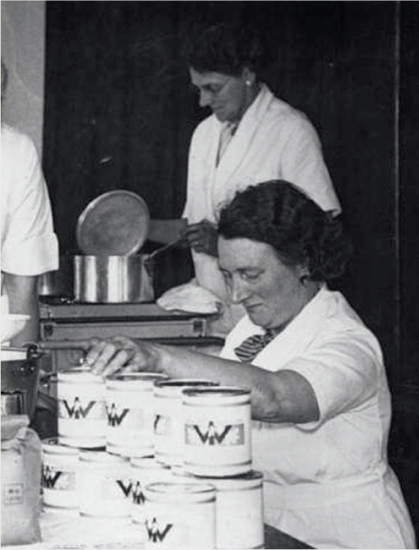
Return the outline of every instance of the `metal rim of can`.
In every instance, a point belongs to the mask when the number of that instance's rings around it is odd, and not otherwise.
[[[80,451],[76,448],[68,446],[62,443],[59,437],[45,439],[41,441],[41,447],[43,452],[49,454],[63,455],[67,455],[77,457]]]
[[[200,408],[214,407],[218,408],[221,407],[250,406],[250,391],[242,388],[230,386],[218,386],[220,387],[206,388],[188,388],[183,390],[182,395],[183,396],[182,401],[185,406],[192,407],[202,407]]]
[[[79,455],[79,460],[82,462],[94,464],[95,466],[102,465],[125,464],[129,464],[129,458],[109,453],[105,451],[96,451],[82,450]]]
[[[251,471],[240,475],[224,477],[217,477],[199,476],[200,480],[205,483],[213,484],[218,492],[237,491],[245,491],[253,489],[262,489],[263,483],[263,472],[253,470]]]
[[[125,391],[131,391],[134,389],[153,389],[154,383],[157,381],[168,379],[168,376],[162,373],[154,372],[141,372],[139,373],[121,373],[110,376],[106,380],[106,388],[110,390],[113,389]]]
[[[157,397],[174,397],[181,396],[184,390],[189,389],[219,387],[219,383],[206,379],[197,379],[187,378],[183,379],[179,378],[180,379],[171,379],[154,382],[154,392]]]
[[[130,459],[130,463],[133,468],[148,470],[157,470],[170,471],[170,466],[166,464],[155,459],[156,458],[151,456],[149,457],[134,457]]]
[[[202,483],[197,480],[193,482],[154,482],[147,484],[144,488],[144,494],[147,500],[155,502],[169,502],[173,503],[198,502],[215,502],[216,494],[216,490],[213,485],[206,483]]]
[[[232,386],[216,386],[218,387],[200,388],[192,388],[184,390],[184,394],[189,397],[198,397],[209,398],[213,396],[239,397],[246,396],[250,397],[250,391],[243,388]]]

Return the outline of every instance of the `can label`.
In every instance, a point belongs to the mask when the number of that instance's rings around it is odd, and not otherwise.
[[[50,489],[60,491],[71,491],[75,490],[75,471],[68,471],[56,468],[45,463],[42,468],[42,487],[45,489]]]
[[[121,425],[121,424],[127,416],[130,410],[129,408],[122,408],[118,407],[115,403],[112,403],[106,406],[107,410],[108,426],[113,427],[117,427]]]
[[[143,505],[145,501],[145,497],[144,495],[142,483],[139,481],[135,481],[134,480],[131,494],[132,496],[132,500],[133,504],[138,505]]]
[[[77,396],[71,399],[60,399],[58,402],[58,408],[59,418],[75,420],[96,419],[102,419],[105,413],[105,406],[103,401],[90,400],[84,401],[80,399],[81,398]]]
[[[185,504],[180,501],[176,503],[162,503],[150,502],[146,500],[145,513],[145,527],[147,535],[144,548],[156,548],[193,550],[215,548],[215,500],[204,503]]]
[[[197,475],[222,476],[236,475],[245,473],[251,469],[250,404],[243,404],[227,406],[214,402],[205,406],[190,406],[185,401],[184,406],[184,465],[187,470]]]
[[[213,420],[209,420],[208,422],[202,423],[187,423],[185,426],[185,443],[189,445],[232,446],[243,445],[245,441],[245,427],[243,423],[227,424],[217,422]]]
[[[13,505],[22,504],[24,501],[24,487],[22,483],[15,483],[11,484],[5,484],[3,487],[3,503],[6,505]]]
[[[168,415],[160,414],[156,414],[154,420],[154,435],[158,437],[161,436],[165,437],[171,434],[172,430],[172,425],[171,419]]]

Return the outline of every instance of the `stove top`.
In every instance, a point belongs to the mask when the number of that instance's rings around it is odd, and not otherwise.
[[[74,320],[82,318],[85,322],[89,319],[102,321],[118,319],[119,320],[143,321],[152,320],[156,321],[161,320],[186,320],[196,318],[207,318],[213,316],[207,314],[178,311],[169,311],[162,308],[155,303],[126,303],[98,304],[70,302],[71,303],[40,303],[40,315],[41,319],[62,319]]]

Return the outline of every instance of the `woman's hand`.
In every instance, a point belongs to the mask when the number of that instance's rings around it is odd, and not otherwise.
[[[188,225],[185,231],[184,235],[190,247],[194,249],[197,252],[205,253],[218,258],[218,253],[217,246],[218,236],[216,228],[213,224],[206,220],[204,220],[198,223]]]
[[[102,375],[106,377],[122,370],[126,372],[151,371],[156,372],[157,364],[157,355],[152,345],[144,341],[135,341],[129,338],[121,336],[122,337],[114,337],[107,340],[101,340],[93,337],[90,341],[90,346],[84,361],[90,366],[93,373]]]

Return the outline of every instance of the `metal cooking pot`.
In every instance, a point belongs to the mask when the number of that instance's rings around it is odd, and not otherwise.
[[[76,301],[91,303],[111,303],[150,302],[154,301],[154,294],[152,272],[152,264],[148,260],[149,256],[144,254],[138,254],[127,256],[110,256],[78,255],[74,256],[74,296]]]
[[[54,296],[72,298],[73,294],[74,281],[73,272],[73,255],[65,254],[60,255],[59,264],[59,269],[45,273],[39,276],[38,281],[38,292],[39,296]]]
[[[1,348],[1,395],[2,413],[6,414],[10,409],[11,406],[19,408],[20,414],[25,414],[32,418],[35,410],[38,391],[40,363],[40,359],[44,354],[38,350],[37,345],[32,345],[26,348],[21,348],[7,347]]]

